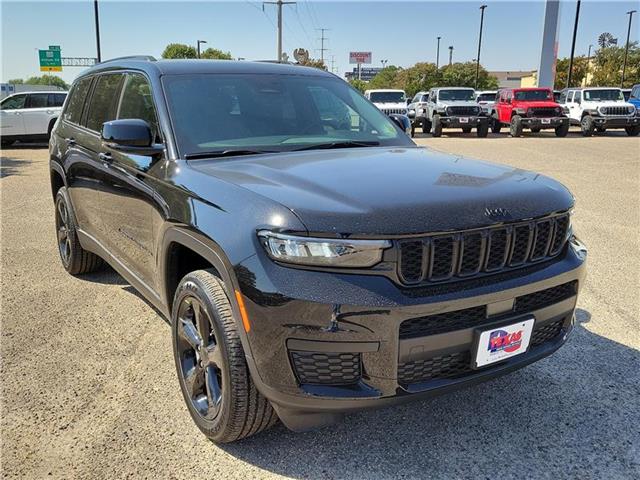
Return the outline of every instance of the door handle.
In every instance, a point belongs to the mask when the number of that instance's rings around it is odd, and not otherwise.
[[[66,141],[68,145],[75,145],[76,143],[75,139],[72,137],[68,137],[70,138],[65,138]]]
[[[108,153],[100,152],[98,155],[99,159],[103,162],[107,163],[111,163],[113,160],[113,159],[110,153]]]

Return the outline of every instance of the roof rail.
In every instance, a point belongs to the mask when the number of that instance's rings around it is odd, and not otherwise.
[[[102,61],[102,62],[98,63],[98,64],[102,64],[116,61],[129,60],[153,61],[157,61],[155,57],[148,55],[134,55],[130,56],[126,56],[118,57]]]

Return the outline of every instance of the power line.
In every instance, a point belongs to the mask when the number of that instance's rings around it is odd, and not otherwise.
[[[324,63],[324,52],[330,50],[324,47],[325,43],[325,40],[328,40],[325,34],[326,31],[330,31],[330,29],[324,28],[318,28],[317,30],[321,31],[321,36],[319,39],[321,42],[321,48],[317,50],[319,50],[322,63]]]

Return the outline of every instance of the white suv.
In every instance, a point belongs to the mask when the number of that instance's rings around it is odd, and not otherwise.
[[[612,128],[624,128],[628,136],[637,136],[640,132],[640,118],[637,114],[634,105],[625,101],[621,89],[610,87],[602,87],[598,88],[571,88],[562,91],[557,102],[563,106],[566,115],[569,116],[571,124],[580,125],[583,136],[592,136],[594,131],[603,132]]]
[[[389,89],[373,89],[371,90],[366,90],[364,95],[382,111],[387,115],[394,114],[398,114],[407,115],[408,110],[407,107],[406,95],[403,90]]]
[[[33,141],[48,140],[49,136],[54,124],[61,112],[63,104],[67,95],[66,91],[36,91],[18,93],[5,98],[0,104],[0,137],[2,147],[6,147],[17,141]]]

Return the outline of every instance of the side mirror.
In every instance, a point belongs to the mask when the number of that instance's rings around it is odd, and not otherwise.
[[[103,143],[110,148],[118,151],[140,155],[155,155],[162,152],[165,146],[161,145],[154,145],[150,126],[146,121],[139,119],[121,119],[107,122],[103,124],[101,136]]]
[[[409,119],[406,115],[398,114],[389,114],[389,118],[399,129],[405,133],[410,135],[411,131],[411,123]]]
[[[412,99],[406,99],[406,104],[408,105],[412,103]]]

